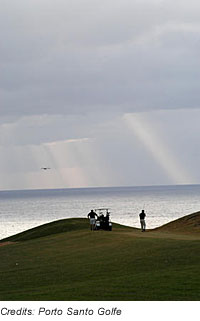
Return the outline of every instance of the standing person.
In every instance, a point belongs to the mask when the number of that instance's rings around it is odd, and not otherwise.
[[[97,217],[97,215],[92,209],[89,214],[88,212],[88,215],[87,215],[90,220],[90,224],[91,230],[94,230],[96,221],[95,217]]]
[[[142,212],[139,214],[141,227],[142,232],[144,232],[146,228],[146,226],[145,219],[146,215],[143,209]]]

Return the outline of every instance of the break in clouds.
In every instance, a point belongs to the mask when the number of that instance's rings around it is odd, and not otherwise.
[[[145,1],[99,1],[93,0],[77,1],[51,0],[10,1],[0,0],[1,7],[0,20],[0,66],[1,70],[0,89],[1,98],[0,145],[1,160],[0,161],[1,189],[24,188],[42,188],[92,186],[127,185],[174,184],[195,183],[199,182],[198,172],[199,154],[198,150],[199,138],[198,119],[200,115],[199,106],[199,83],[200,79],[199,56],[200,42],[199,5],[197,1],[161,1],[157,0]],[[53,169],[44,177],[40,170],[45,164]]]

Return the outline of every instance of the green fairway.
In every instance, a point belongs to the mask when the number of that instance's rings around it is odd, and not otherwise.
[[[84,219],[71,219],[53,222],[17,235],[6,240],[14,243],[2,243],[0,247],[0,271],[1,275],[0,290],[0,300],[200,300],[200,254],[200,237],[198,232],[182,234],[160,229],[142,233],[138,230],[114,224],[112,232],[100,231],[91,232],[88,225],[88,221]],[[199,223],[199,214],[195,223]]]

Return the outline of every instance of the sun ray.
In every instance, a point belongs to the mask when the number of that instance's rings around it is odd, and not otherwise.
[[[169,148],[164,142],[161,138],[160,133],[156,129],[152,127],[150,123],[147,119],[147,116],[142,113],[136,113],[132,114],[125,114],[123,118],[128,126],[134,133],[139,140],[151,154],[153,158],[157,163],[165,172],[170,179],[171,179],[173,184],[189,184],[194,183],[194,179],[189,175],[183,167],[181,163],[175,156]]]

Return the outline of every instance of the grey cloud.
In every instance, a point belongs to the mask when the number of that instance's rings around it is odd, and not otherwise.
[[[198,122],[200,97],[199,88],[200,75],[199,60],[199,36],[200,32],[199,17],[200,4],[196,1],[131,0],[75,0],[12,0],[0,0],[1,7],[0,20],[0,147],[1,188],[26,188],[79,186],[110,185],[137,185],[174,183],[165,168],[156,158],[146,144],[140,140],[134,128],[128,129],[121,116],[125,113],[140,112],[142,127],[143,122],[153,128],[162,146],[161,150],[166,146],[169,152],[183,167],[193,183],[198,179],[199,156],[198,149],[199,126]],[[49,181],[45,182],[40,169],[43,165],[57,168],[49,174]],[[73,174],[76,169],[79,174],[83,173],[82,182],[73,181]],[[79,142],[69,146],[59,141],[68,139]],[[147,118],[142,115],[145,110]],[[12,176],[9,170],[12,166]]]
[[[2,10],[0,18],[1,52],[0,60],[1,76],[0,84],[1,100],[1,115],[20,117],[25,115],[50,114],[83,114],[90,113],[96,110],[116,112],[126,112],[158,109],[199,107],[199,93],[198,84],[200,79],[199,64],[199,45],[198,12],[200,6],[197,2],[176,1],[176,7],[173,1],[121,1],[117,2],[109,1],[56,1],[18,1],[14,0],[11,7],[6,1],[2,1]]]
[[[94,112],[87,115],[45,115],[29,116],[13,119],[13,122],[3,122],[0,126],[0,146],[27,146],[40,145],[44,143],[50,143],[55,141],[75,140],[83,138],[88,138],[92,139],[101,135],[101,132],[105,133],[109,129],[108,133],[112,132],[116,129],[114,124],[117,118],[115,113],[102,113]],[[119,127],[117,127],[118,132]]]

